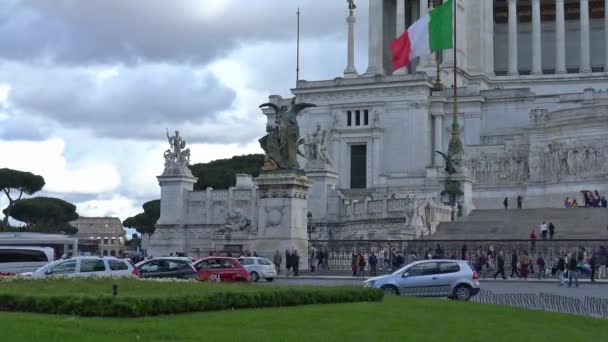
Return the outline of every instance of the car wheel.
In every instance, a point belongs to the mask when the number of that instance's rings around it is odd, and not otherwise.
[[[471,288],[465,285],[460,285],[455,288],[453,298],[457,300],[464,301],[468,301],[471,297]]]
[[[399,295],[399,291],[397,287],[393,285],[385,285],[383,286],[382,287],[382,291],[383,289],[385,295]]]
[[[259,280],[259,276],[257,272],[251,272],[250,275],[252,281],[254,282],[258,282]]]
[[[268,282],[271,282],[275,279],[273,278],[266,278],[267,283]]]

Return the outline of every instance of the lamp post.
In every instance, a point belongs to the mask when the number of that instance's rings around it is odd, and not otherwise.
[[[308,245],[308,254],[310,271],[314,273],[314,256],[312,252],[312,245],[311,243],[312,235],[315,231],[315,227],[312,223],[312,217],[313,217],[311,212],[307,212],[307,223]]]

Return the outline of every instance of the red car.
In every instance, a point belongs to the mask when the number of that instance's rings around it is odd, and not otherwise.
[[[250,282],[250,276],[248,271],[239,263],[237,259],[228,257],[208,257],[197,261],[193,264],[197,272],[198,280],[204,281],[221,282]]]

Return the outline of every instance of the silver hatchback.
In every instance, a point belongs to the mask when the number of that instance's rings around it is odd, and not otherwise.
[[[370,278],[364,282],[364,286],[369,287],[380,288],[384,290],[386,294],[398,295],[430,297],[445,297],[462,300],[468,300],[473,296],[479,294],[480,286],[477,274],[467,261],[457,260],[427,260],[414,262],[400,269],[392,274]]]

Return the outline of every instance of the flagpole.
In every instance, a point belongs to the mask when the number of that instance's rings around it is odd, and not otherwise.
[[[296,64],[296,88],[299,81],[299,70],[300,50],[300,9],[298,6],[297,15],[297,51],[296,56],[297,59]]]
[[[454,38],[453,49],[454,53],[453,57],[454,61],[454,75],[453,94],[454,96],[453,111],[452,136],[449,144],[448,153],[449,154],[455,157],[457,163],[461,163],[463,149],[460,137],[460,131],[458,121],[458,113],[457,72],[458,72],[457,61],[457,0],[453,0],[453,34]]]

